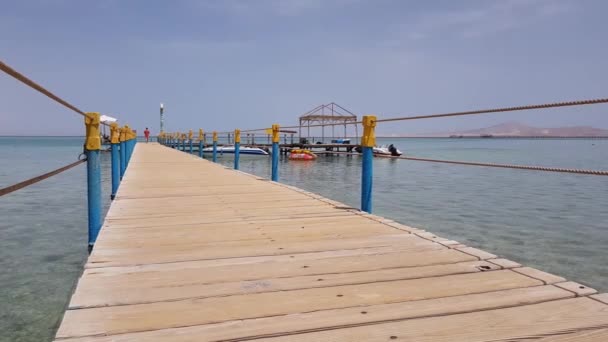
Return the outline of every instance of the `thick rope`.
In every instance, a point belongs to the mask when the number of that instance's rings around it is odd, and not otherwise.
[[[0,197],[5,195],[23,188],[36,183],[70,169],[86,161],[86,159],[82,159],[70,164],[55,170],[33,178],[27,180],[4,188],[0,189]]]
[[[608,171],[602,170],[570,169],[566,168],[543,167],[541,166],[530,166],[522,165],[504,164],[490,163],[472,162],[449,160],[444,160],[412,157],[396,156],[382,156],[382,158],[387,158],[407,160],[429,162],[452,164],[460,165],[488,167],[503,168],[551,172],[568,173],[591,175],[608,176]],[[317,153],[322,154],[353,155],[360,155],[359,153],[330,151],[323,151]]]
[[[522,106],[487,109],[437,114],[411,116],[380,119],[376,120],[376,122],[382,122],[401,121],[423,119],[458,116],[483,114],[505,112],[530,110],[552,108],[576,106],[595,104],[608,103],[608,98],[603,98],[599,99],[593,99],[576,101],[562,102],[542,104]],[[346,123],[328,123],[324,124],[320,124],[299,126],[281,126],[282,129],[293,128],[323,127],[326,126],[342,126]],[[256,129],[243,130],[240,132],[252,132],[263,131],[267,128]],[[347,125],[356,124],[362,124],[361,120],[354,122],[348,122]]]
[[[87,117],[86,113],[79,109],[73,105],[62,99],[43,87],[35,82],[24,75],[15,70],[0,60],[0,70],[11,76],[21,82],[34,89],[55,101],[73,111],[81,115]],[[103,125],[110,126],[106,123],[102,122]]]
[[[604,98],[600,99],[593,99],[576,101],[552,103],[544,104],[510,107],[499,108],[478,110],[468,111],[437,114],[413,116],[381,119],[376,120],[376,122],[381,122],[400,121],[422,119],[471,115],[505,112],[540,109],[575,106],[595,104],[608,103],[608,98]]]
[[[447,160],[442,160],[411,157],[396,157],[394,158],[408,160],[441,163],[456,164],[460,165],[488,167],[503,168],[516,169],[540,171],[579,174],[591,175],[608,176],[608,171],[600,170],[573,169],[561,168],[534,166],[489,163],[471,162]]]

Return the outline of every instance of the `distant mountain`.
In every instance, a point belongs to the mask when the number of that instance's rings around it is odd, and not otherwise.
[[[528,126],[524,124],[516,122],[508,122],[484,128],[460,131],[446,132],[429,134],[425,135],[438,137],[443,136],[462,136],[466,137],[486,135],[499,136],[513,136],[517,137],[534,136],[544,136],[548,137],[552,136],[565,137],[580,137],[603,136],[608,136],[608,129],[601,129],[588,126],[557,127],[555,128],[543,128]]]

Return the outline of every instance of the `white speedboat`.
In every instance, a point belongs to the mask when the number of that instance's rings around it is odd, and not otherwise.
[[[244,155],[268,155],[269,153],[264,150],[259,148],[253,147],[240,146],[239,150],[239,154]],[[217,146],[217,154],[235,154],[235,146],[231,145],[227,145],[225,146]],[[213,147],[207,147],[203,149],[203,153],[213,153]]]
[[[403,153],[392,144],[389,145],[383,145],[378,147],[374,147],[373,150],[374,155],[379,156],[401,156],[402,154]]]

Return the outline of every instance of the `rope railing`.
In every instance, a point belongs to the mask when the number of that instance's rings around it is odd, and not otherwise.
[[[525,170],[542,171],[564,173],[568,173],[590,175],[608,176],[608,171],[602,170],[575,169],[537,166],[532,166],[508,164],[487,163],[477,162],[470,162],[454,160],[444,160],[424,158],[399,156],[394,158],[407,160],[428,162],[441,163],[453,164],[471,166],[477,166],[499,168],[518,169]]]
[[[382,158],[393,159],[428,162],[452,164],[470,166],[475,166],[514,169],[540,171],[591,175],[608,176],[608,170],[597,170],[581,169],[563,168],[539,166],[534,166],[510,164],[489,163],[481,162],[474,162],[455,160],[436,159],[415,157],[397,156],[382,156]],[[319,154],[341,155],[360,156],[360,153],[351,152],[329,151],[324,151]]]
[[[576,106],[597,104],[608,103],[608,98],[601,98],[597,99],[591,99],[571,101],[540,104],[528,105],[522,106],[506,107],[486,109],[444,113],[423,115],[406,116],[381,119],[374,120],[378,123],[384,122],[401,121],[424,119],[447,117],[486,114],[506,112],[521,111],[540,109],[544,109]],[[301,126],[297,125],[285,126],[281,125],[281,129],[307,128],[333,126],[344,126],[346,123],[326,123],[322,124],[306,125]],[[261,128],[242,130],[243,133],[248,132],[252,132],[265,131],[268,127],[264,128]],[[349,122],[345,125],[362,124],[362,121],[358,121],[354,122]]]
[[[505,112],[520,111],[564,107],[608,103],[608,98],[602,98],[598,99],[593,99],[563,102],[541,104],[521,106],[477,110],[447,113],[399,117],[374,120],[378,123],[383,122],[401,121],[424,119],[445,117],[449,117],[471,115],[485,114]]]
[[[0,61],[0,70],[11,76],[22,83],[50,98],[58,103],[80,115],[87,117],[86,113],[70,103],[56,95],[42,86],[14,69],[2,61]],[[104,125],[109,126],[109,124],[102,122],[100,123]]]
[[[112,186],[111,199],[115,198],[121,180],[133,152],[137,139],[135,132],[127,124],[120,128],[116,122],[109,123],[102,121],[102,116],[97,112],[84,112],[72,104],[56,95],[47,89],[0,60],[0,70],[24,84],[74,112],[84,117],[85,133],[85,140],[83,148],[86,159],[80,160],[64,167],[16,184],[0,189],[0,196],[8,194],[67,170],[85,161],[87,162],[87,198],[88,220],[88,232],[89,252],[95,242],[102,225],[101,159],[100,154],[102,147],[100,125],[110,126],[111,136],[111,154]]]
[[[85,162],[87,159],[79,159],[79,160],[57,169],[41,175],[29,179],[1,189],[0,190],[0,196],[3,196],[28,186],[39,182],[55,175],[59,174],[72,168]]]

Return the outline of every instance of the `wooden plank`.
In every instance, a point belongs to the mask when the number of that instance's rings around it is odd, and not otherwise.
[[[317,252],[311,252],[292,254],[255,256],[215,259],[195,260],[174,262],[149,264],[118,266],[107,266],[86,264],[85,266],[90,272],[99,273],[104,273],[108,270],[110,273],[119,272],[128,272],[134,269],[142,270],[147,269],[152,269],[156,270],[165,269],[165,270],[186,268],[184,265],[198,265],[195,267],[215,267],[220,266],[256,264],[266,262],[274,262],[296,260],[311,260],[349,256],[379,255],[400,252],[391,246],[369,247],[364,248],[340,250]],[[438,247],[437,251],[446,249],[439,249],[442,247]]]
[[[534,341],[543,342],[604,342],[608,341],[608,328],[603,328],[601,329],[594,329],[578,331],[573,333],[569,333],[561,335],[544,337]]]
[[[72,310],[66,311],[63,322],[56,337],[78,337],[102,334],[116,334],[215,323],[233,320],[255,318],[341,308],[419,300],[525,287],[538,286],[542,282],[508,270],[496,271],[438,277],[341,286],[228,296],[155,303]]]
[[[248,241],[240,241],[241,245],[225,243],[220,246],[216,244],[184,244],[176,246],[171,245],[165,246],[158,246],[152,249],[110,248],[95,250],[89,258],[89,267],[100,266],[119,266],[182,261],[242,257],[251,256],[280,255],[337,250],[354,249],[369,247],[390,247],[396,250],[407,250],[416,251],[443,248],[445,247],[409,234],[390,234],[364,238],[352,238],[324,240],[308,242],[296,242],[278,243],[270,242],[263,244],[244,244]]]
[[[608,293],[603,293],[589,296],[595,300],[599,301],[605,304],[608,304]]]
[[[363,222],[344,218],[343,224],[340,220],[327,220],[328,223],[320,223],[307,224],[303,222],[292,222],[286,221],[281,225],[252,224],[247,222],[204,225],[192,225],[188,226],[174,225],[141,229],[136,227],[132,228],[121,228],[104,234],[104,238],[97,243],[97,248],[110,248],[155,246],[173,244],[251,240],[269,240],[273,239],[278,242],[299,241],[309,241],[350,237],[360,237],[377,235],[392,234],[397,233],[387,229],[381,224]],[[145,234],[145,238],[141,237]]]
[[[555,285],[563,289],[570,291],[574,293],[578,296],[586,296],[596,294],[597,292],[596,290],[585,285],[569,281],[571,282],[566,282],[556,283]]]
[[[522,267],[520,268],[515,268],[514,271],[531,277],[542,281],[546,284],[552,284],[566,281],[561,277],[545,272],[533,268],[527,267]]]
[[[391,323],[380,324],[304,334],[292,335],[256,340],[261,342],[268,341],[278,342],[285,341],[295,342],[306,341],[355,341],[382,342],[393,340],[424,342],[498,341],[536,340],[541,338],[556,337],[578,330],[589,330],[595,328],[604,328],[608,319],[608,311],[605,306],[588,298],[574,298],[532,305],[488,311],[429,318]]]
[[[206,272],[196,273],[189,270],[190,274],[172,277],[168,274],[151,273],[109,277],[90,277],[86,280],[81,281],[71,300],[70,308],[147,303],[192,298],[204,298],[240,294],[268,292],[369,283],[442,276],[456,274],[483,272],[500,269],[498,266],[482,261],[405,268],[390,268],[377,270],[355,271],[336,267],[335,272],[301,276],[293,275],[300,270],[309,270],[309,268],[292,268],[292,272],[274,273],[282,278],[263,278],[264,270],[259,264],[249,280],[241,274],[237,282],[234,276],[232,281],[213,281],[213,275]],[[221,274],[215,273],[216,277],[227,275],[223,271]],[[274,267],[265,271],[277,271]]]
[[[573,293],[551,286],[539,286],[525,288],[424,300],[338,309],[260,318],[178,328],[174,328],[117,335],[67,339],[71,342],[125,342],[129,341],[152,342],[166,341],[179,342],[203,342],[248,339],[289,334],[293,333],[377,323],[453,314],[532,304],[573,297]]]

